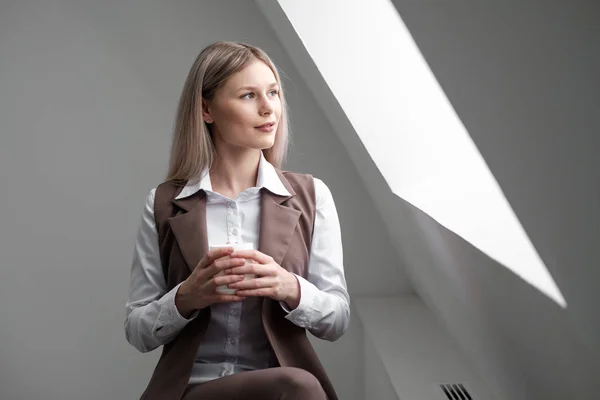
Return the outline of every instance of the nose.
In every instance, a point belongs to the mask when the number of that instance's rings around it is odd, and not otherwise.
[[[261,116],[270,115],[273,111],[273,106],[271,103],[270,99],[266,97],[261,97],[261,100],[259,106],[259,112]]]

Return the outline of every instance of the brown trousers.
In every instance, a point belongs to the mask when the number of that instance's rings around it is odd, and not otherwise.
[[[243,372],[235,374],[204,383],[189,386],[184,395],[182,400],[327,400],[327,397],[321,385],[315,376],[303,369],[288,367],[276,367],[267,369]]]

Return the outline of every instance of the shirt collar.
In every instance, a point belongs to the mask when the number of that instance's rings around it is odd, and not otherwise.
[[[261,151],[256,187],[260,188],[264,188],[277,195],[286,196],[290,196],[291,195],[282,182],[274,166],[268,162]],[[205,168],[200,175],[201,179],[190,182],[183,188],[179,195],[175,198],[176,200],[184,198],[194,194],[200,190],[211,192],[213,191],[208,168]]]

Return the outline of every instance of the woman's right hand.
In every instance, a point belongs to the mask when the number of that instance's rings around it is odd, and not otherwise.
[[[225,285],[243,280],[245,275],[224,275],[214,276],[220,272],[234,267],[238,267],[245,264],[245,259],[241,258],[229,258],[228,256],[233,252],[233,248],[220,248],[207,252],[195,268],[191,274],[180,286],[175,297],[175,304],[179,312],[184,318],[188,319],[194,311],[209,306],[214,303],[234,302],[246,299],[241,296],[221,294],[215,291],[218,286]]]

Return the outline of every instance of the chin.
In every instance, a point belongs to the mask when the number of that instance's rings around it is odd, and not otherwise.
[[[275,136],[274,134],[272,135],[266,135],[262,137],[256,139],[251,147],[257,148],[262,150],[270,148],[274,145],[275,140]]]

